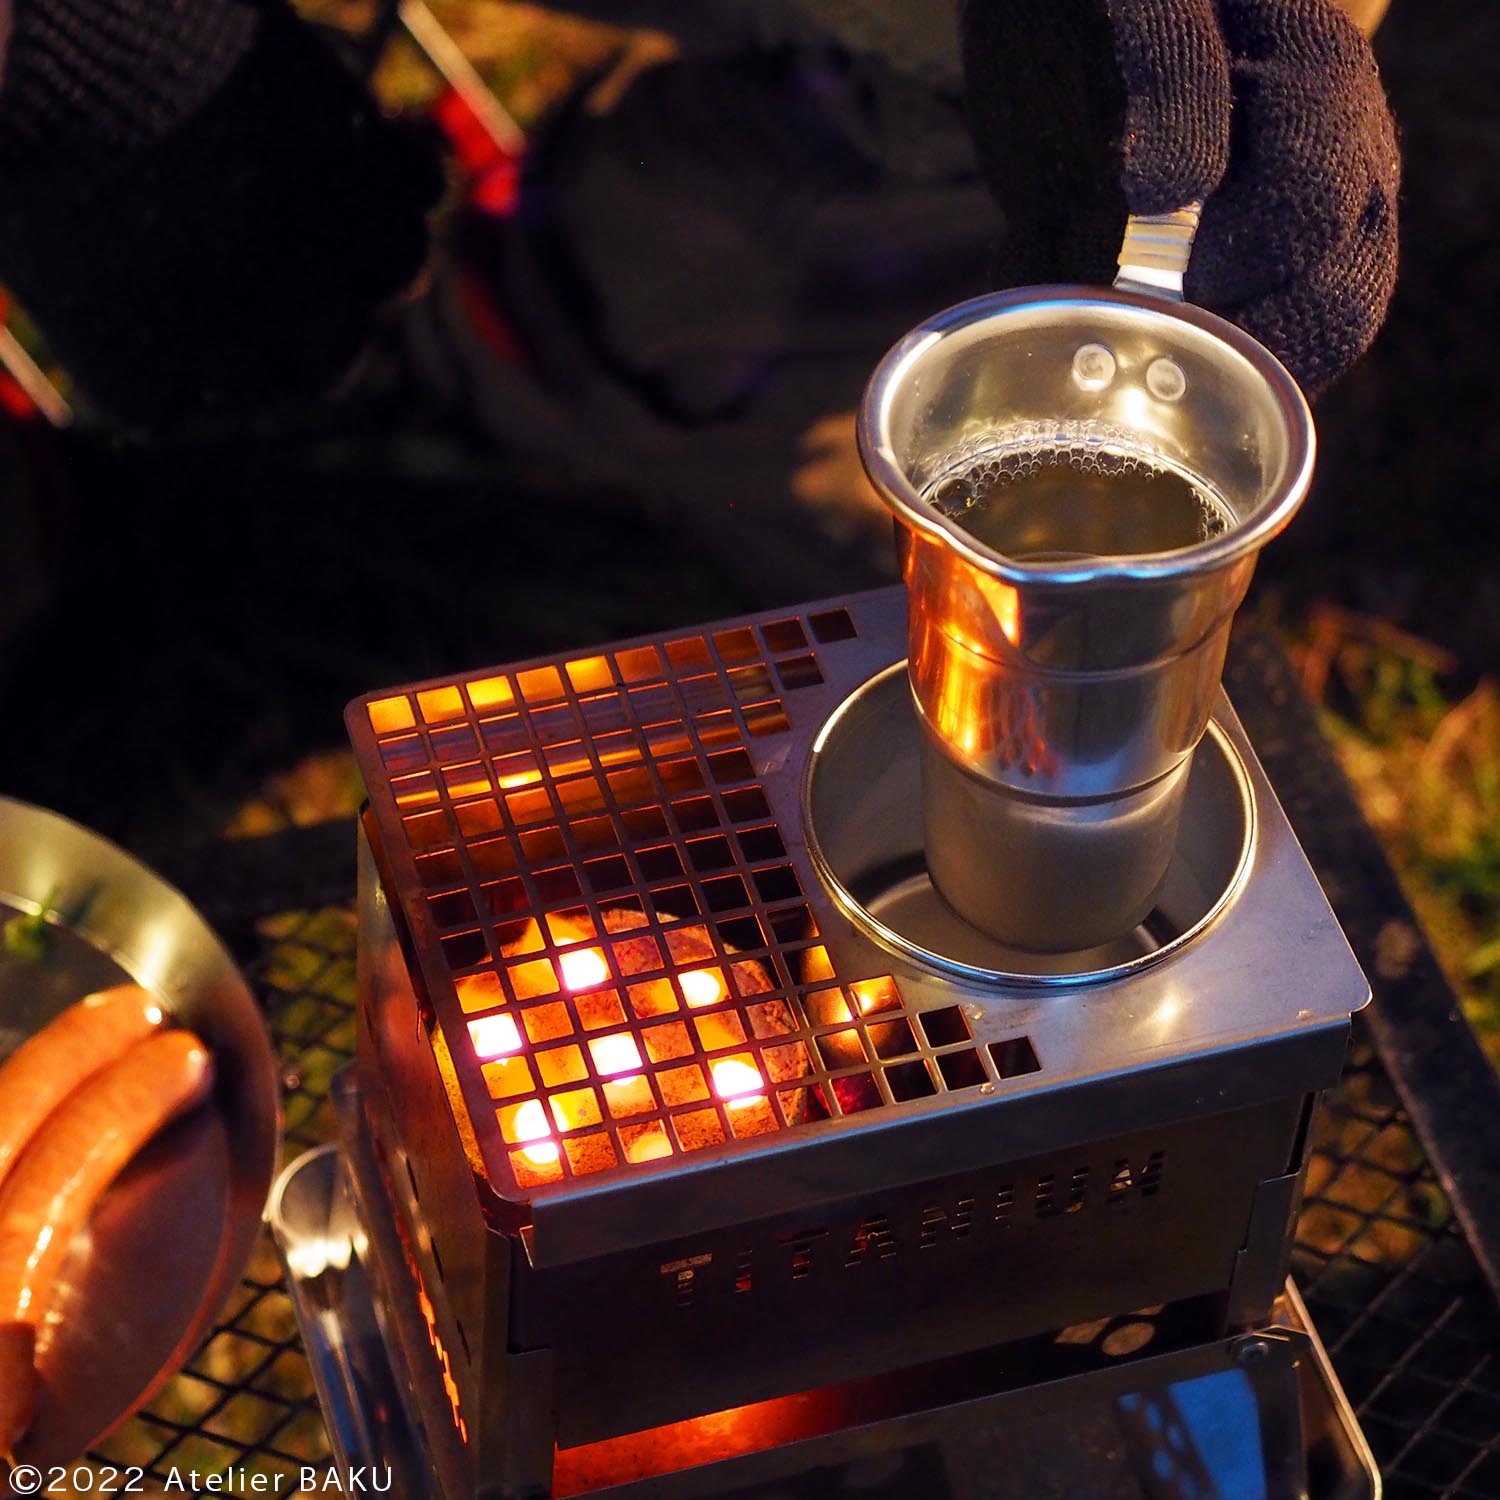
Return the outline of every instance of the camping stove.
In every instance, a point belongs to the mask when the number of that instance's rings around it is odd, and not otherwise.
[[[1223,696],[1194,760],[1175,852],[1154,911],[1129,935],[1085,953],[1030,955],[969,928],[934,894],[923,860],[915,710],[905,682],[906,597],[895,589],[403,688],[356,701],[347,719],[368,792],[360,873],[359,1188],[396,1226],[381,1274],[422,1316],[410,1372],[430,1431],[450,1447],[455,1495],[707,1494],[1024,1409],[1241,1367],[1269,1392],[1307,1348],[1279,1309],[1317,1091],[1337,1080],[1351,1019],[1368,987]],[[1259,1420],[1289,1493],[1302,1493],[1296,1402],[1285,1393]]]

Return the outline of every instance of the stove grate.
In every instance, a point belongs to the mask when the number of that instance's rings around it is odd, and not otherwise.
[[[774,806],[766,780],[782,768],[777,738],[826,717],[824,657],[860,645],[855,616],[838,607],[373,695],[350,708],[349,724],[386,856],[399,864],[398,885],[415,891],[404,914],[430,989],[457,1002],[435,1005],[448,1059],[463,1081],[473,1132],[510,1174],[501,1196],[526,1198],[601,1173],[721,1146],[745,1146],[800,1126],[1000,1083],[1043,1067],[1026,1035],[979,1047],[959,1005],[917,1010],[882,968],[840,973],[820,930],[807,858]]]

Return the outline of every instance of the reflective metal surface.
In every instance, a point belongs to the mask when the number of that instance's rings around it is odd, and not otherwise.
[[[1119,269],[1113,284],[1116,289],[1138,291],[1180,302],[1184,294],[1184,278],[1201,215],[1202,203],[1196,200],[1182,208],[1165,213],[1129,216],[1118,262]]]
[[[358,1214],[338,1147],[329,1145],[305,1153],[283,1171],[272,1191],[267,1213],[334,1450],[338,1471],[392,1469],[392,1492],[415,1498],[430,1489],[431,1475],[384,1345],[396,1336],[381,1329],[393,1313],[379,1304],[369,1281],[370,1244]]]
[[[0,956],[0,1056],[88,991],[130,980],[150,990],[174,1018],[198,1033],[214,1052],[218,1078],[212,1102],[160,1135],[107,1191],[85,1232],[78,1237],[60,1280],[58,1298],[39,1339],[45,1395],[40,1416],[17,1458],[42,1466],[71,1461],[144,1402],[197,1346],[247,1261],[275,1166],[278,1133],[276,1068],[263,1020],[231,957],[183,897],[119,848],[54,813],[0,798],[0,920],[15,912],[56,911],[47,954],[39,963]]]
[[[1315,441],[1306,402],[1283,367],[1254,340],[1212,314],[1124,291],[1042,287],[979,299],[949,310],[912,331],[881,362],[866,392],[858,433],[866,468],[901,526],[909,609],[909,671],[924,729],[922,755],[927,861],[937,887],[962,917],[1008,945],[1053,951],[1091,947],[1127,933],[1149,913],[1169,861],[1191,754],[1208,721],[1222,668],[1230,621],[1248,586],[1258,549],[1290,519],[1310,482]],[[1051,546],[1045,559],[1016,560],[990,548],[924,498],[939,481],[1025,438],[1029,451],[1104,454],[1189,478],[1222,508],[1226,529],[1195,544],[1157,552]],[[1034,876],[1044,863],[1109,870],[1087,901],[1040,899]]]
[[[799,1410],[823,1403],[841,1412],[849,1428],[811,1436],[812,1423],[761,1421],[776,1447],[728,1446],[728,1421],[695,1443],[687,1428],[657,1430],[654,1444],[627,1454],[622,1471],[564,1479],[556,1491],[654,1497],[729,1493],[771,1500],[814,1455],[823,1463],[864,1459],[923,1439],[940,1441],[951,1500],[993,1500],[1013,1492],[1017,1474],[1045,1481],[1049,1495],[1106,1493],[1150,1500],[1183,1494],[1181,1470],[1198,1453],[1204,1500],[1268,1492],[1256,1455],[1281,1418],[1272,1386],[1233,1369],[1172,1379],[1150,1362],[1133,1388],[1126,1372],[1102,1395],[1083,1377],[1071,1405],[1061,1389],[1039,1407],[1020,1400],[957,1403],[946,1412],[892,1413],[861,1427],[854,1389],[799,1397]],[[416,1500],[454,1500],[470,1491],[464,1453],[444,1418],[445,1401],[425,1359],[427,1335],[411,1282],[391,1269],[400,1257],[398,1238],[381,1193],[367,1179],[377,1175],[358,1127],[358,1098],[347,1074],[341,1080],[340,1111],[347,1133],[343,1151],[320,1150],[298,1159],[283,1175],[272,1220],[304,1342],[318,1359],[337,1349],[337,1366],[354,1377],[318,1380],[341,1462],[365,1462],[355,1433],[373,1437],[377,1464],[390,1464],[396,1476],[396,1492]],[[1273,1323],[1306,1354],[1295,1362],[1295,1384],[1307,1452],[1306,1495],[1321,1500],[1379,1500],[1380,1479],[1340,1384],[1290,1282]],[[1075,1432],[1093,1422],[1113,1431],[1107,1460],[1056,1441],[1063,1425]],[[329,1243],[353,1248],[348,1273],[322,1283],[297,1271],[323,1259]],[[755,1430],[755,1411],[743,1425]]]
[[[805,802],[809,845],[820,872],[847,912],[890,948],[963,978],[987,981],[1072,985],[1119,978],[1161,962],[1206,931],[1232,901],[1251,871],[1256,811],[1244,762],[1226,731],[1214,721],[1184,783],[1186,809],[1156,905],[1143,925],[1097,948],[1050,954],[1008,947],[961,919],[940,896],[925,865],[917,751],[919,723],[907,686],[903,662],[875,676],[840,706],[820,737],[809,764]],[[1042,899],[1090,901],[1093,878],[1111,879],[1108,869],[1073,863],[1036,872]]]

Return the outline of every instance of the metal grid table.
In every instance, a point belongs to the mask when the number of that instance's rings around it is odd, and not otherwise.
[[[1376,987],[1376,1004],[1359,1019],[1344,1080],[1321,1111],[1293,1270],[1384,1472],[1388,1500],[1500,1498],[1500,1305],[1485,1272],[1495,1273],[1497,1242],[1489,1234],[1500,1200],[1482,1149],[1500,1139],[1500,1088],[1479,1055],[1397,889],[1275,647],[1255,637],[1236,645],[1228,678],[1231,695]],[[353,829],[342,823],[223,848],[171,871],[235,945],[266,1008],[285,1072],[286,1159],[333,1136],[328,1083],[353,1050],[355,920],[343,898],[352,886]],[[92,1457],[142,1467],[160,1480],[170,1468],[276,1474],[327,1464],[330,1451],[269,1236],[264,1231],[237,1295],[190,1365]]]

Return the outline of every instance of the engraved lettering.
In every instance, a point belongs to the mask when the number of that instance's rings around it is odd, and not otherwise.
[[[813,1269],[812,1249],[816,1241],[827,1236],[828,1230],[821,1228],[780,1236],[780,1242],[790,1247],[790,1265],[793,1279],[801,1279],[810,1275]]]
[[[933,1247],[949,1234],[958,1237],[966,1237],[972,1229],[974,1200],[972,1196],[959,1199],[951,1214],[943,1205],[934,1204],[923,1207],[918,1247],[925,1250]]]
[[[1014,1206],[1014,1188],[1012,1184],[1006,1184],[996,1191],[994,1210],[994,1221],[1003,1228],[1007,1228],[1011,1225]]]
[[[845,1261],[845,1267],[851,1268],[860,1264],[869,1258],[885,1259],[895,1254],[899,1247],[899,1241],[891,1229],[888,1216],[878,1215],[865,1218],[856,1228]]]

